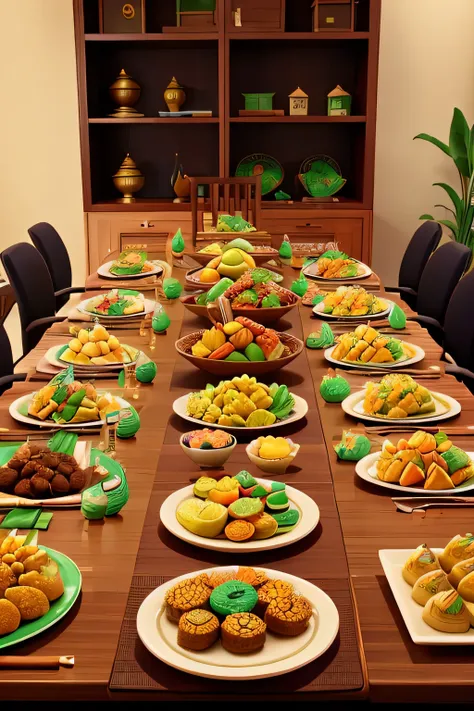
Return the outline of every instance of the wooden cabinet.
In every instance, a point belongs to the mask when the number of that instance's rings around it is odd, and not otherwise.
[[[107,260],[108,255],[126,248],[132,244],[146,245],[146,250],[151,258],[159,258],[165,255],[165,246],[169,233],[174,233],[180,227],[185,238],[191,239],[191,212],[165,212],[153,213],[149,212],[139,213],[110,212],[102,213],[94,212],[87,214],[87,238],[88,248],[87,252],[89,273],[94,272],[100,264]]]
[[[336,214],[335,210],[293,209],[289,208],[285,209],[267,209],[263,211],[262,222],[262,229],[267,230],[272,236],[272,246],[279,247],[284,234],[287,234],[291,241],[298,242],[337,242],[341,250],[366,263],[370,263],[371,255],[371,225],[372,213],[368,210],[342,210]]]
[[[228,31],[259,32],[284,31],[285,27],[285,0],[231,0],[226,24]]]

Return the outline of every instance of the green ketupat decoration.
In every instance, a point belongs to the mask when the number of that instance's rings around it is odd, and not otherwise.
[[[160,304],[160,308],[156,307],[154,314],[152,318],[152,327],[155,332],[159,333],[167,330],[171,322],[169,316]]]
[[[292,248],[290,243],[288,239],[284,239],[281,244],[279,250],[279,258],[287,260],[291,260],[292,256]]]
[[[151,383],[156,376],[157,372],[157,364],[153,361],[149,361],[136,367],[136,377],[139,382],[144,383]]]
[[[163,280],[163,289],[165,296],[169,299],[174,299],[179,298],[182,292],[182,286],[178,280],[172,277],[168,277]]]
[[[108,503],[107,494],[103,491],[101,483],[99,483],[83,492],[81,499],[81,511],[84,517],[89,520],[102,520],[106,514]]]
[[[369,454],[371,447],[369,439],[363,435],[358,435],[354,434],[349,431],[343,431],[341,442],[333,447],[334,448],[339,459],[349,461],[358,461]]]
[[[351,389],[347,380],[341,376],[337,375],[332,375],[330,370],[328,375],[323,376],[320,388],[320,394],[326,402],[335,403],[341,403],[350,393]]]
[[[396,304],[394,304],[390,313],[388,320],[391,327],[395,329],[405,329],[407,320],[406,316],[402,309]]]
[[[176,254],[180,254],[184,251],[185,247],[185,243],[182,235],[181,228],[178,229],[173,238],[172,237],[172,242],[171,246],[172,248],[172,252]]]
[[[309,335],[306,341],[306,347],[313,349],[320,349],[327,348],[333,345],[335,341],[334,335],[332,330],[330,326],[326,323],[322,323],[321,329],[319,331],[309,334]]]
[[[302,272],[298,279],[294,281],[291,286],[291,291],[301,297],[305,295],[308,288],[308,282],[306,278]]]
[[[133,406],[130,405],[126,408],[129,409],[131,413],[128,417],[121,419],[118,424],[116,432],[118,437],[122,439],[128,439],[135,436],[135,434],[139,431],[140,427],[140,418],[137,412]]]

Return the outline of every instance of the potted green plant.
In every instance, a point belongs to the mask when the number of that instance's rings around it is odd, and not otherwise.
[[[452,213],[454,219],[438,219],[430,214],[424,214],[419,217],[423,220],[435,220],[449,229],[455,240],[474,249],[474,231],[472,227],[474,215],[474,206],[472,202],[474,190],[474,125],[470,129],[463,112],[455,107],[451,124],[449,138],[449,145],[430,135],[425,133],[418,134],[414,139],[421,139],[429,142],[436,146],[452,159],[455,164],[459,174],[461,189],[461,195],[451,186],[445,183],[439,182],[432,184],[440,187],[446,192],[452,203],[452,208],[442,205],[435,205],[435,207],[442,207]]]

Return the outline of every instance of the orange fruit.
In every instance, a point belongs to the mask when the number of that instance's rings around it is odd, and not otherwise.
[[[201,273],[200,277],[200,281],[204,283],[213,283],[219,281],[220,277],[219,273],[214,269],[208,268],[204,268]]]

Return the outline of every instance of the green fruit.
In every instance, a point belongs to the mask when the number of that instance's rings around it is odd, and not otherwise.
[[[215,300],[220,296],[231,286],[233,286],[233,281],[229,278],[222,278],[219,282],[212,287],[207,293],[207,299],[205,303],[209,303]]]
[[[237,351],[233,351],[230,355],[225,358],[224,360],[228,361],[239,362],[248,362],[248,358],[243,354]]]
[[[236,266],[241,264],[243,260],[242,255],[238,249],[233,248],[224,253],[222,259],[222,263],[226,265],[232,266]]]
[[[182,290],[182,286],[178,280],[170,277],[163,280],[163,289],[165,296],[169,299],[174,299],[178,298],[181,294]]]
[[[262,350],[258,345],[254,343],[250,343],[245,349],[244,353],[246,357],[249,361],[255,362],[260,361],[266,361],[265,356]]]

